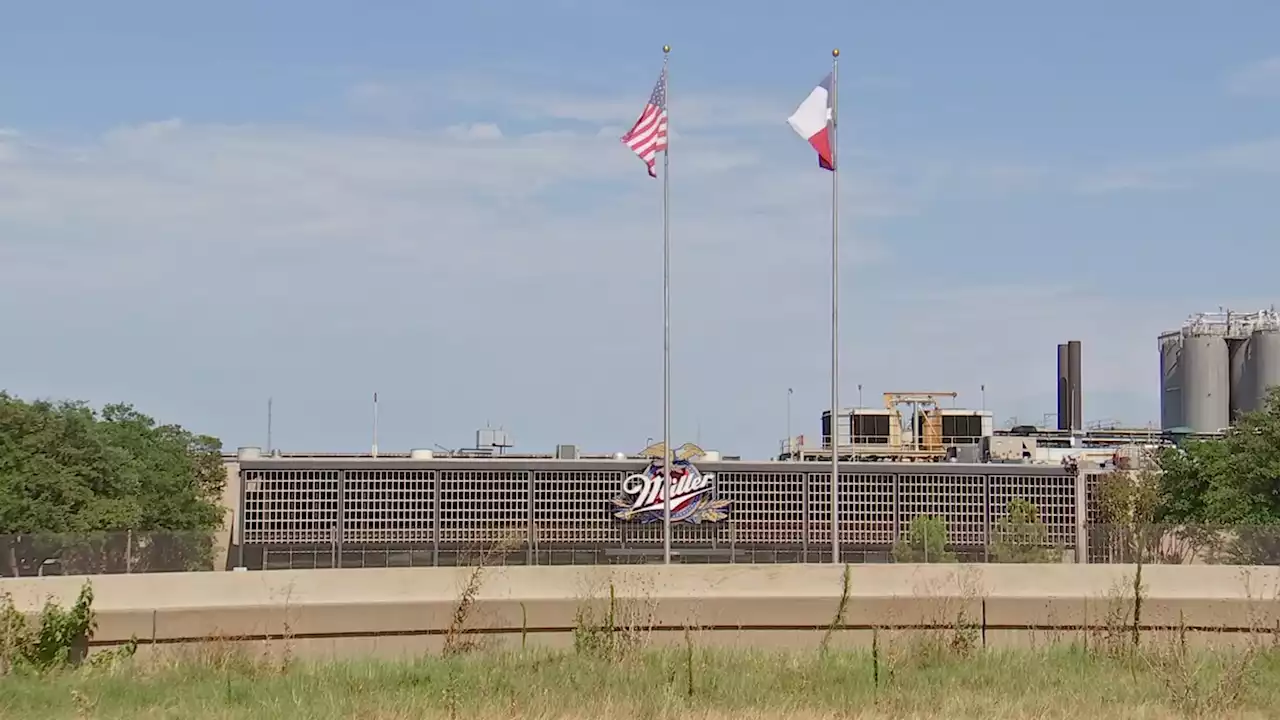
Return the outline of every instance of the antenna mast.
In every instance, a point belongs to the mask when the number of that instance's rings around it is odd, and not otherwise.
[[[378,396],[376,390],[373,394],[373,425],[372,444],[371,455],[374,459],[378,457]]]

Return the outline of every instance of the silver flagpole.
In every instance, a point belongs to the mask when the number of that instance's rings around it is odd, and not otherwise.
[[[832,49],[833,65],[831,80],[831,117],[830,142],[832,165],[832,233],[831,380],[831,438],[832,458],[830,484],[831,502],[831,547],[833,563],[840,563],[840,546],[838,522],[838,495],[839,461],[838,434],[839,418],[839,262],[839,172],[837,124],[838,79],[837,75],[839,50]]]
[[[671,466],[673,459],[670,431],[670,240],[669,203],[670,192],[669,179],[669,150],[670,138],[669,107],[670,91],[668,69],[669,45],[663,45],[664,108],[668,108],[668,129],[666,135],[667,148],[663,155],[663,298],[664,306],[663,329],[664,336],[663,381],[663,438],[664,450],[663,473],[663,511],[664,521],[663,552],[664,564],[670,564],[672,535],[671,524]]]

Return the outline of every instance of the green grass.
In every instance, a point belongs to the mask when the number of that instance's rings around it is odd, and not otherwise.
[[[112,666],[0,678],[0,718],[170,718],[186,720],[293,718],[371,720],[405,720],[421,718],[656,718],[697,717],[740,720],[747,718],[1087,718],[1091,720],[1182,717],[1271,718],[1280,703],[1280,654],[1265,650],[1246,655],[1179,652],[1175,646],[1112,657],[1070,648],[1011,652],[977,651],[962,657],[946,646],[897,648],[886,645],[877,662],[869,651],[792,654],[703,650],[693,646],[668,651],[644,650],[613,657],[591,654],[536,652],[510,654],[472,653],[450,658],[423,658],[416,661],[270,665],[237,654],[209,654],[161,665],[126,659]]]

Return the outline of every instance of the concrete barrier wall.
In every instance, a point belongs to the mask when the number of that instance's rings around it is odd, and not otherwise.
[[[470,567],[124,575],[4,579],[0,585],[21,609],[36,611],[47,598],[69,605],[87,579],[93,583],[98,621],[94,647],[118,645],[135,636],[148,651],[222,639],[227,642],[287,645],[291,653],[314,656],[399,655],[438,650],[448,632],[465,587],[473,580]],[[600,622],[612,614],[615,625],[646,634],[654,643],[682,642],[686,628],[694,630],[702,644],[800,647],[816,644],[837,619],[844,586],[843,565],[707,565],[675,566],[508,567],[483,569],[464,628],[486,644],[570,645],[584,613]],[[833,641],[840,645],[869,644],[872,632],[954,632],[960,625],[994,646],[1083,639],[1092,630],[1116,629],[1116,620],[1131,617],[1134,566],[1111,565],[849,565],[848,593]],[[1254,637],[1280,630],[1280,567],[1147,566],[1142,569],[1141,631],[1151,634],[1178,630],[1194,638]]]

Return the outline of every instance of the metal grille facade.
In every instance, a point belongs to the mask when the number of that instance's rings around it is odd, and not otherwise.
[[[502,545],[506,554],[532,562],[596,562],[606,554],[614,558],[651,556],[662,544],[662,524],[625,523],[614,519],[612,503],[627,475],[644,470],[641,461],[318,459],[265,458],[241,462],[240,537],[249,554],[313,552],[315,566],[346,565],[357,553],[366,565],[371,552],[384,564],[449,564],[481,548]],[[1058,466],[853,463],[843,465],[838,490],[838,529],[841,545],[854,559],[881,560],[919,515],[941,516],[948,526],[949,544],[960,550],[984,548],[1013,498],[1036,504],[1052,542],[1066,550],[1075,547],[1077,475]],[[699,463],[702,473],[715,473],[715,493],[734,503],[729,518],[717,524],[674,524],[673,547],[708,551],[772,553],[776,561],[817,559],[831,547],[830,466],[824,463]]]
[[[314,544],[340,542],[338,525],[342,470],[309,468],[305,469],[241,470],[242,501],[241,509],[243,540],[244,544]]]
[[[436,473],[422,470],[350,470],[343,473],[343,503],[341,540],[345,543],[431,543],[435,537]]]

